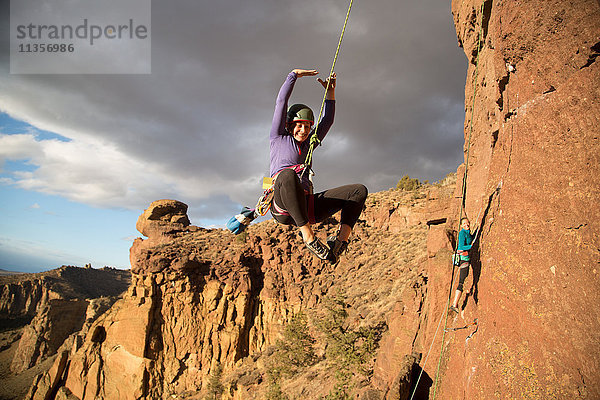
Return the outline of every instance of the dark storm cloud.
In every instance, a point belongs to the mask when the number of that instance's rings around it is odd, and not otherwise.
[[[213,2],[199,1],[152,2],[152,75],[1,75],[1,110],[43,129],[48,129],[71,139],[94,144],[100,164],[105,148],[115,152],[112,158],[127,199],[102,195],[103,187],[84,196],[70,193],[78,188],[61,179],[62,188],[44,188],[43,177],[37,179],[38,190],[55,192],[93,204],[142,208],[155,199],[169,196],[185,201],[199,218],[224,219],[241,203],[250,205],[260,193],[260,177],[268,171],[268,134],[276,94],[287,73],[294,67],[317,68],[323,78],[328,74],[348,3],[339,0],[294,2],[267,0]],[[406,173],[421,179],[437,180],[455,168],[462,161],[463,95],[466,60],[456,41],[449,5],[434,1],[406,2],[382,1],[355,1],[338,61],[337,116],[329,136],[315,154],[317,189],[350,182],[364,182],[372,192],[392,187]],[[310,77],[298,81],[291,101],[306,102],[318,112],[323,89]]]

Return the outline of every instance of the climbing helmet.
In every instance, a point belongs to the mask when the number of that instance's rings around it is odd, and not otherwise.
[[[312,110],[307,106],[303,104],[295,104],[290,106],[287,113],[287,123],[290,123],[298,121],[309,121],[312,125],[314,122],[314,115]]]

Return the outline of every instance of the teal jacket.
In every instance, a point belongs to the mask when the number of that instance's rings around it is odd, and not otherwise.
[[[467,255],[460,255],[460,259],[463,261],[469,261],[470,259],[468,252],[472,246],[473,236],[469,230],[463,229],[459,233],[458,240],[458,244],[457,251],[461,252],[462,251],[467,251]]]

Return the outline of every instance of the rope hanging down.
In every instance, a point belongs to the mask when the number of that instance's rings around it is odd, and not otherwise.
[[[310,146],[305,159],[304,163],[307,167],[303,173],[312,169],[312,154],[315,147],[321,144],[317,136],[317,132],[324,107],[327,92],[329,88],[330,83],[330,79],[327,79],[327,84],[320,108],[319,114],[316,122],[315,129],[315,133],[310,139]],[[330,78],[333,74],[337,60],[342,41],[344,36],[346,27],[350,15],[351,7],[352,9],[353,0],[350,1],[346,16],[341,32],[336,51],[333,60],[330,72],[328,78]]]
[[[468,170],[472,131],[473,133],[473,123],[475,103],[477,88],[479,65],[479,57],[481,52],[483,29],[483,19],[484,3],[481,3],[480,14],[479,28],[477,47],[477,54],[473,84],[473,94],[468,142],[467,147],[467,153],[465,163],[465,170],[463,176],[462,196],[458,222],[460,227],[460,221],[464,212],[466,197]],[[442,357],[444,349],[445,336],[447,327],[448,313],[448,309],[450,304],[452,293],[452,288],[455,272],[455,267],[453,263],[452,272],[452,277],[449,289],[448,299],[446,304],[444,330],[442,334],[442,339],[438,363],[435,376],[433,398],[435,400],[437,391],[437,386]]]
[[[475,68],[473,99],[471,111],[470,125],[465,168],[463,176],[462,196],[459,214],[460,214],[459,225],[464,210],[466,194],[466,186],[468,170],[468,165],[470,150],[471,137],[473,129],[473,121],[478,74],[479,56],[481,49],[483,17],[484,4],[482,4],[480,11],[480,27],[477,46],[478,50]],[[444,347],[445,337],[445,333],[449,331],[454,331],[447,328],[448,310],[450,304],[455,272],[455,267],[453,264],[448,298],[446,306],[438,324],[438,328],[436,331],[420,373],[415,384],[410,400],[414,398],[417,389],[428,358],[439,329],[441,322],[445,317],[444,330],[441,341],[441,347],[435,376],[434,384],[433,399],[435,400],[436,396],[438,378]],[[472,324],[467,326],[474,325],[478,328],[477,320]],[[470,339],[477,330],[477,329],[466,339]]]

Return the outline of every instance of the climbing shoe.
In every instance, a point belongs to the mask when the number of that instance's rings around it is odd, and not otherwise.
[[[330,252],[328,247],[324,244],[317,238],[316,238],[311,242],[305,242],[306,246],[314,255],[323,260],[327,260]]]
[[[458,314],[459,313],[460,313],[459,309],[457,307],[451,306],[450,305],[449,309],[454,312]]]
[[[331,264],[338,264],[341,254],[347,249],[348,243],[347,241],[342,241],[338,239],[336,235],[332,235],[327,239],[327,244],[330,249],[328,260],[329,260]]]

